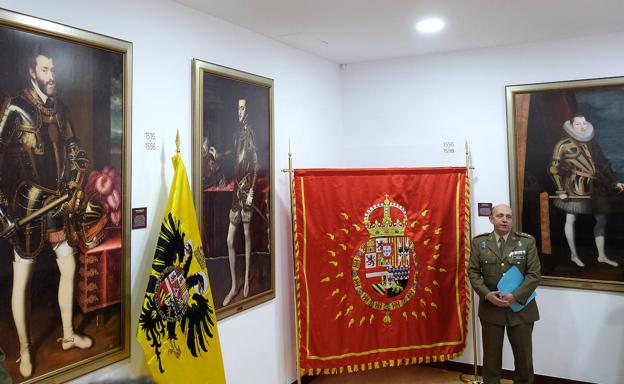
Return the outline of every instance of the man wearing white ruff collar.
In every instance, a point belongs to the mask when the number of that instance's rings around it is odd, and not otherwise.
[[[556,193],[560,199],[554,200],[554,205],[566,212],[566,219],[564,231],[571,253],[571,261],[580,267],[584,267],[584,263],[579,259],[575,243],[574,225],[577,214],[593,214],[596,220],[594,228],[594,237],[598,252],[598,261],[615,267],[619,266],[617,262],[608,258],[605,253],[605,230],[609,205],[606,195],[611,187],[620,192],[624,191],[624,184],[618,180],[613,171],[609,162],[605,157],[598,143],[594,140],[594,129],[591,123],[581,114],[575,114],[570,120],[564,122],[563,128],[567,135],[554,146],[552,161],[549,171],[557,189]]]

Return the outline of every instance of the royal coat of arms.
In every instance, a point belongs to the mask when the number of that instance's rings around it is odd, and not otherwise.
[[[357,295],[370,307],[378,310],[387,311],[399,309],[409,301],[415,294],[417,286],[417,279],[418,273],[414,243],[405,233],[407,222],[407,213],[404,207],[395,202],[391,202],[386,194],[385,201],[372,206],[366,211],[363,221],[369,233],[369,239],[359,247],[352,263],[352,279]],[[387,315],[383,321],[390,321]]]

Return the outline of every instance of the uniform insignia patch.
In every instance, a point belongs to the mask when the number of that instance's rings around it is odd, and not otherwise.
[[[481,249],[486,249],[487,247],[487,243],[486,241],[482,241],[480,245]]]

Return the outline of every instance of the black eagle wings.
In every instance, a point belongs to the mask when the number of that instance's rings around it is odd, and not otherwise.
[[[167,348],[167,353],[179,359],[181,352],[178,342],[177,329],[181,330],[186,340],[186,344],[192,356],[198,357],[202,351],[208,352],[209,340],[214,336],[215,318],[214,311],[204,294],[208,288],[208,280],[206,274],[202,271],[189,275],[189,270],[195,253],[203,259],[203,252],[201,246],[195,250],[190,239],[186,240],[178,221],[170,211],[163,222],[159,236],[145,298],[139,321],[140,331],[145,333],[146,339],[154,350],[158,359],[160,372],[165,373],[161,356],[163,345]],[[201,266],[204,260],[198,260]]]

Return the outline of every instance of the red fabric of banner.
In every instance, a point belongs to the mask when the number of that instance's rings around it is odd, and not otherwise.
[[[295,202],[295,237],[298,325],[301,370],[307,374],[335,373],[414,363],[446,360],[456,356],[465,348],[467,295],[465,272],[466,253],[466,168],[420,168],[416,169],[318,169],[296,170],[294,180]]]

